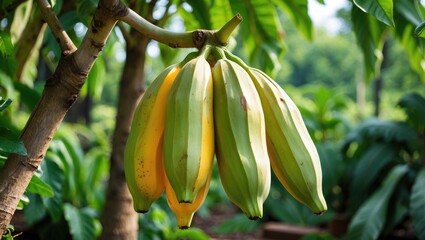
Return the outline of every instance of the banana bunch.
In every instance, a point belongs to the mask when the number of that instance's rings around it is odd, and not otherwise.
[[[232,202],[239,207],[249,219],[257,219],[263,217],[263,204],[269,194],[272,170],[290,194],[317,214],[322,213],[328,209],[322,192],[322,176],[319,156],[312,140],[308,133],[299,110],[282,88],[260,70],[247,66],[244,62],[223,48],[207,45],[199,52],[190,54],[180,63],[166,68],[152,83],[145,93],[136,109],[125,151],[125,173],[128,186],[133,197],[135,210],[144,213],[165,192],[168,204],[176,216],[179,228],[188,228],[195,213],[203,203],[208,192],[212,174],[214,154],[216,155],[220,179],[226,193]]]

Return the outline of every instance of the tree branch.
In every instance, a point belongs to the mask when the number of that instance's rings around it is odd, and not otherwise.
[[[47,0],[37,0],[38,5],[40,6],[40,10],[45,20],[49,26],[59,45],[64,55],[69,55],[69,54],[74,52],[77,48],[76,47],[62,26],[54,12],[50,4]]]
[[[118,24],[117,25],[123,36],[126,43],[126,44],[131,45],[133,44],[132,38],[129,33],[129,32],[125,27],[121,21],[120,21],[116,23]]]
[[[121,18],[119,19],[124,22],[125,22],[141,33],[148,37],[157,41],[168,45],[173,48],[186,48],[197,47],[193,40],[193,34],[199,30],[192,32],[186,32],[182,33],[172,32],[165,30],[150,23],[150,22],[143,18],[135,12],[129,8],[129,13]]]

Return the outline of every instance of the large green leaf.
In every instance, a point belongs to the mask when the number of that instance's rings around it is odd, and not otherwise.
[[[211,25],[212,18],[209,11],[211,6],[208,0],[186,0],[186,2],[190,4],[192,8],[192,13],[199,22],[200,23],[200,27],[204,29],[212,29],[212,23]],[[216,17],[215,15],[214,18]]]
[[[393,0],[354,0],[355,5],[362,10],[372,15],[382,22],[390,26],[395,26],[393,18]]]
[[[339,182],[341,178],[344,171],[344,165],[342,162],[342,157],[338,151],[330,145],[321,144],[316,146],[320,157],[322,170],[323,174],[323,191],[325,196],[330,193]]]
[[[291,21],[295,23],[295,25],[300,32],[309,40],[313,40],[313,26],[312,21],[308,13],[308,0],[272,0],[276,5],[285,10],[286,14],[290,17]]]
[[[62,197],[62,192],[63,188],[62,187],[64,176],[63,171],[55,162],[51,160],[52,158],[52,152],[48,152],[46,155],[46,159],[42,162],[41,166],[43,171],[42,179],[48,183],[51,187],[54,193],[54,197],[48,198],[42,198],[42,202],[53,221],[57,222],[61,219],[63,212],[62,206],[63,202]]]
[[[18,82],[15,82],[14,85],[15,89],[20,93],[20,98],[21,102],[26,105],[31,112],[34,109],[38,102],[41,97],[41,95],[38,91],[33,88],[28,86],[28,85]]]
[[[251,65],[255,65],[264,70],[268,73],[272,73],[271,68],[274,71],[280,67],[279,63],[279,59],[284,50],[283,39],[283,32],[275,7],[272,2],[267,0],[245,1],[239,0],[237,1],[230,1],[231,7],[234,13],[240,13],[244,19],[240,26],[241,34],[239,35],[237,40],[243,43],[241,46],[245,52],[249,54]]]
[[[0,151],[8,153],[15,153],[20,155],[25,156],[27,155],[27,151],[22,141],[11,131],[7,129],[0,127]]]
[[[97,229],[96,222],[97,220],[90,215],[85,212],[78,209],[70,204],[64,204],[64,212],[65,218],[68,223],[71,235],[74,240],[89,240],[96,239]]]
[[[402,1],[394,1],[395,11],[400,14],[411,23],[415,25],[419,25],[422,21],[422,17],[420,13],[415,6],[415,5],[414,1],[410,0],[406,0]]]
[[[406,112],[408,117],[408,121],[412,122],[414,126],[416,126],[419,128],[423,128],[425,125],[425,98],[420,95],[417,93],[410,93],[405,95],[404,95],[399,102],[398,105],[403,108]]]
[[[425,239],[425,169],[422,169],[416,177],[415,183],[412,188],[410,199],[410,211],[412,218],[412,224],[415,231],[419,239]]]
[[[46,211],[47,209],[43,206],[41,198],[39,195],[29,194],[28,195],[30,202],[30,204],[26,206],[23,210],[23,211],[25,218],[26,223],[30,226],[31,226],[39,221],[46,216]]]
[[[408,166],[404,165],[399,165],[394,167],[385,179],[382,185],[360,208],[356,213],[349,225],[349,228],[345,239],[353,239],[370,240],[377,239],[384,226],[386,218],[389,200],[396,186],[401,178],[405,175],[408,170]]]
[[[351,182],[350,193],[351,200],[352,204],[352,208],[356,209],[368,195],[369,191],[373,186],[372,185],[373,181],[377,179],[382,169],[386,166],[393,160],[395,160],[397,149],[394,148],[392,144],[379,143],[375,143],[367,148],[365,153],[361,157],[358,162],[354,170],[353,178]]]
[[[88,95],[94,99],[95,100],[100,100],[101,96],[104,87],[105,71],[106,73],[103,57],[99,56],[96,61],[91,70],[87,78],[86,82],[83,86],[81,90],[81,96],[84,97]]]
[[[405,50],[408,56],[409,62],[412,69],[420,76],[422,81],[425,82],[425,72],[423,67],[423,63],[425,60],[425,52],[423,48],[425,45],[425,38],[412,37],[418,24],[423,21],[423,19],[420,11],[421,10],[414,6],[417,1],[409,0],[403,1],[396,1],[396,9],[395,16],[396,24],[395,33],[397,38],[401,43]]]
[[[417,134],[415,129],[403,122],[388,121],[384,121],[379,119],[368,119],[361,123],[357,130],[361,134],[362,138],[366,140],[371,139],[380,139],[387,142],[395,141],[398,142],[408,142],[415,138]]]
[[[34,174],[30,182],[27,187],[27,191],[32,193],[42,195],[40,196],[52,197],[55,195],[54,194],[53,190],[49,184],[42,180],[39,176],[35,175]]]
[[[232,10],[229,0],[222,0],[220,1],[213,1],[213,4],[210,9],[210,16],[214,16],[215,17],[211,18],[212,29],[218,29],[220,28],[230,20],[235,14]],[[244,16],[242,17],[246,17],[248,16]]]
[[[356,7],[352,7],[351,18],[358,45],[359,45],[363,53],[366,80],[369,81],[373,75],[379,76],[379,69],[382,62],[382,50],[385,38],[386,26],[358,8]]]

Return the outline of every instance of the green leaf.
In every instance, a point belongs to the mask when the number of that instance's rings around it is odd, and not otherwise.
[[[265,70],[267,73],[271,73],[270,69],[278,69],[280,66],[278,62],[284,51],[283,37],[283,33],[276,9],[273,3],[267,0],[258,0],[256,1],[230,1],[232,10],[241,14],[244,19],[240,26],[240,35],[237,36],[237,41],[243,42],[242,48],[245,52],[250,54],[250,64]]]
[[[0,128],[0,151],[2,151],[8,153],[15,153],[23,156],[27,156],[27,151],[22,141],[17,138],[13,137],[13,136],[10,130],[4,128]]]
[[[423,22],[420,24],[415,28],[414,35],[417,37],[425,38],[425,22]]]
[[[425,98],[420,95],[417,93],[411,93],[404,95],[399,102],[398,105],[403,108],[406,112],[408,117],[408,121],[412,122],[413,124],[419,128],[423,128],[425,125]]]
[[[379,143],[375,143],[367,148],[365,153],[361,157],[358,162],[354,170],[353,178],[351,182],[350,193],[352,206],[355,210],[361,204],[369,193],[369,191],[372,187],[373,181],[377,179],[382,170],[393,160],[395,160],[395,157],[398,150],[391,144]]]
[[[0,72],[2,71],[12,78],[15,78],[16,68],[16,60],[14,51],[14,47],[9,33],[2,31],[0,31],[0,67],[1,65]]]
[[[46,211],[47,209],[43,206],[40,195],[28,194],[29,199],[31,204],[27,205],[24,209],[23,211],[24,213],[25,219],[28,225],[31,226],[42,219],[42,218],[46,216]]]
[[[393,0],[354,0],[355,5],[363,11],[372,15],[378,19],[380,21],[388,25],[393,27],[395,26],[393,18]]]
[[[48,184],[39,177],[37,175],[33,175],[33,176],[26,190],[29,192],[43,196],[49,197],[53,197],[54,195],[54,193],[50,185]]]
[[[396,25],[397,25],[395,33],[397,38],[401,43],[405,50],[407,54],[411,68],[421,77],[421,81],[425,83],[425,72],[423,67],[423,63],[425,60],[425,52],[423,48],[425,44],[425,39],[420,37],[411,37],[414,33],[415,29],[423,20],[421,16],[420,9],[417,9],[412,1],[413,0],[406,0],[404,1],[396,1],[397,11],[395,15]],[[404,2],[402,4],[398,2]]]
[[[338,151],[328,144],[321,144],[316,146],[320,157],[322,170],[323,174],[323,192],[325,196],[332,191],[332,190],[339,182],[342,176],[344,169],[344,165],[342,161],[342,157]]]
[[[0,99],[0,112],[7,108],[11,103],[12,101],[13,100],[9,99],[2,100],[1,96]]]
[[[10,34],[6,32],[2,31],[0,31],[0,54],[2,57],[13,56],[14,54],[14,47],[11,38]]]
[[[62,189],[63,191],[62,185],[64,177],[63,171],[55,162],[51,160],[51,152],[46,153],[46,159],[42,162],[41,167],[43,171],[42,179],[48,183],[49,183],[54,193],[54,197],[48,198],[42,198],[42,201],[47,211],[54,222],[58,222],[60,220],[63,213],[62,206]]]
[[[313,39],[313,26],[312,21],[308,13],[308,0],[273,0],[273,3],[283,9],[288,15],[299,31],[303,34],[306,39],[311,40]]]
[[[344,239],[357,239],[368,240],[377,239],[384,226],[386,218],[389,200],[396,186],[401,178],[405,175],[408,170],[408,166],[404,165],[398,165],[393,168],[389,174],[388,174],[380,188],[365,202],[355,214],[349,225],[348,232]]]
[[[74,240],[89,240],[96,239],[96,227],[95,219],[86,212],[81,211],[72,205],[68,203],[64,205],[64,215],[69,227],[71,235]]]
[[[200,229],[196,228],[189,228],[191,229],[180,230],[180,229],[175,232],[171,237],[172,240],[175,239],[181,239],[200,240],[208,240],[210,239],[208,235]]]
[[[245,215],[241,214],[237,214],[232,218],[225,221],[217,226],[214,227],[213,230],[215,233],[224,234],[238,232],[253,232],[257,230],[260,226],[259,222],[249,220]]]
[[[411,192],[410,199],[410,213],[412,217],[412,224],[418,238],[421,239],[425,239],[425,182],[425,169],[422,169],[417,176]]]
[[[87,78],[86,84],[83,85],[81,92],[81,96],[84,97],[89,96],[93,98],[95,100],[100,100],[102,92],[104,87],[105,72],[105,64],[103,58],[104,57],[99,56],[92,68]]]
[[[210,19],[212,29],[218,29],[220,28],[230,20],[236,13],[232,12],[232,9],[229,0],[224,0],[220,1],[213,1],[213,3],[210,9],[210,16],[214,16],[214,17]]]
[[[212,19],[209,13],[210,5],[207,0],[187,0],[186,2],[190,4],[192,8],[192,13],[198,21],[200,23],[200,27],[204,29],[212,29],[211,19]]]
[[[396,1],[394,2],[395,10],[411,23],[415,25],[419,25],[422,21],[421,13],[419,12],[415,6],[414,2],[411,0],[406,0],[404,1]],[[396,22],[397,27],[398,27],[398,23]],[[394,18],[397,20],[397,17]]]
[[[14,84],[15,90],[17,90],[20,94],[20,99],[25,106],[27,106],[30,111],[32,111],[34,109],[38,102],[41,97],[41,95],[38,91],[33,88],[28,86],[28,85],[18,82],[15,82]]]
[[[361,123],[358,130],[364,139],[381,139],[386,142],[392,142],[390,141],[401,142],[408,142],[415,138],[417,134],[415,129],[403,122],[388,121],[384,121],[379,119],[368,119]]]
[[[379,75],[379,69],[382,62],[382,50],[385,38],[385,32],[387,27],[383,24],[357,8],[358,7],[352,7],[351,16],[353,27],[356,37],[357,42],[363,53],[366,80],[369,81],[372,75]]]
[[[299,239],[302,240],[335,240],[336,238],[331,235],[332,234],[326,233],[311,233],[306,235]]]

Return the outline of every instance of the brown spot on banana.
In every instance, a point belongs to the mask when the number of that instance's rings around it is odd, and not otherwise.
[[[242,107],[245,112],[247,111],[247,102],[245,96],[241,96],[240,98],[240,102]]]

